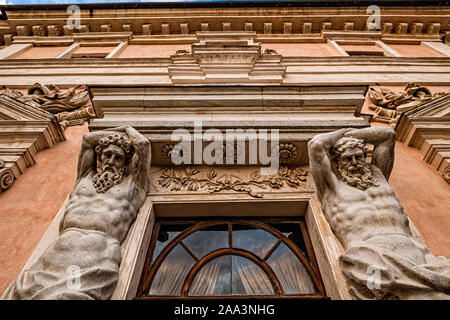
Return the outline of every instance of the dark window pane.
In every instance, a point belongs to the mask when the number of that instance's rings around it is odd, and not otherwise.
[[[196,262],[192,257],[181,245],[176,245],[166,257],[160,266],[153,280],[149,291],[149,295],[166,296],[180,296],[181,294],[182,287],[187,275]]]
[[[159,230],[158,237],[153,254],[152,262],[154,262],[166,246],[177,236],[192,225],[186,224],[161,224]]]
[[[278,239],[269,233],[263,230],[259,229],[255,227],[245,225],[233,224],[232,242],[234,248],[241,249],[251,252],[263,259],[265,256],[276,243]]]
[[[195,277],[191,285],[189,292],[189,296],[210,296],[231,295],[231,283],[230,279],[231,275],[231,256],[222,256],[212,260],[202,267]]]
[[[274,291],[271,283],[266,273],[258,265],[246,258],[241,256],[232,256],[232,291],[233,295],[274,295]]]
[[[279,231],[285,236],[289,239],[300,249],[303,254],[311,264],[310,259],[301,231],[301,227],[299,223],[281,223],[277,224],[270,224],[270,227],[271,226]]]
[[[278,279],[285,294],[311,294],[316,292],[315,287],[309,274],[305,267],[295,254],[283,243],[277,248],[270,257],[267,262],[272,269]]]
[[[189,248],[199,259],[205,255],[209,253],[218,249],[225,248],[229,248],[228,239],[228,225],[220,225],[216,226],[213,226],[197,231],[189,236],[183,241]]]

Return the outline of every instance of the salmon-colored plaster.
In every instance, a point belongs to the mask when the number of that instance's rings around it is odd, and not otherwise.
[[[64,51],[67,47],[63,46],[58,46],[54,47],[53,46],[49,47],[33,47],[12,58],[13,59],[47,59],[55,57],[58,54]]]
[[[428,246],[435,255],[441,255],[450,259],[450,185],[446,183],[439,173],[427,164],[418,150],[407,146],[401,142],[397,142],[395,150],[395,158],[394,167],[389,182],[408,216],[421,234]]]
[[[36,164],[25,171],[9,189],[0,194],[0,294],[4,291],[7,287],[18,275],[60,208],[72,188],[76,178],[78,153],[81,147],[82,135],[89,132],[86,125],[67,128],[65,132],[67,140],[56,145],[52,148],[39,152],[36,156]]]
[[[439,173],[424,161],[422,156],[419,150],[405,145],[406,144],[397,141],[396,146],[394,167],[389,182],[408,216],[421,234],[428,246],[435,255],[442,255],[450,259],[450,187]],[[426,86],[432,93],[441,92],[450,92],[450,86]],[[370,102],[366,95],[366,100],[362,109],[362,113],[371,114],[374,112],[367,108]],[[404,86],[384,86],[396,92],[403,92]],[[387,124],[373,122],[371,126],[387,126]]]
[[[383,55],[384,51],[382,48],[376,45],[346,45],[340,44],[340,47],[345,50],[348,54],[355,53],[362,54],[360,55],[367,54],[378,54]]]
[[[95,57],[106,57],[110,52],[116,48],[117,47],[80,47],[78,48],[72,52],[72,57],[94,56]]]
[[[285,57],[294,56],[320,57],[333,56],[341,56],[341,54],[333,47],[327,43],[262,43],[261,46],[263,53],[265,49],[273,49],[277,51],[281,55]]]
[[[435,51],[427,47],[420,45],[414,45],[394,44],[388,44],[388,46],[395,50],[403,56],[406,57],[442,57],[444,56]]]
[[[156,57],[167,58],[171,55],[175,55],[177,50],[186,50],[190,52],[191,48],[191,44],[179,44],[175,45],[129,45],[116,57],[121,58],[143,58]]]

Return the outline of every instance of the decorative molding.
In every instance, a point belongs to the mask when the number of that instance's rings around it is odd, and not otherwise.
[[[11,169],[7,168],[5,168],[5,160],[1,159],[0,160],[0,193],[6,190],[10,187],[11,187],[14,182],[15,178],[13,173],[12,173]]]
[[[303,24],[303,34],[311,34],[312,32],[312,23],[310,22],[306,22],[304,23]]]
[[[374,30],[375,23],[367,27],[367,11],[363,8],[357,8],[327,7],[326,12],[324,8],[285,8],[238,8],[223,8],[219,10],[215,8],[191,9],[187,10],[179,8],[171,9],[168,16],[166,9],[152,9],[153,14],[149,16],[147,9],[117,10],[106,10],[94,11],[87,15],[82,14],[83,24],[79,30],[70,30],[66,24],[67,12],[56,10],[50,20],[45,10],[39,11],[22,10],[19,12],[6,10],[8,19],[4,23],[6,27],[0,30],[0,35],[4,36],[13,30],[16,41],[43,41],[45,37],[55,38],[56,34],[66,37],[72,37],[81,33],[89,33],[91,37],[104,37],[111,33],[121,33],[128,34],[132,38],[139,39],[155,36],[155,41],[162,41],[161,36],[173,36],[178,42],[180,35],[184,36],[201,31],[228,31],[233,32],[254,31],[259,35],[267,35],[266,40],[272,42],[276,39],[281,40],[286,39],[285,35],[290,35],[291,41],[299,41],[307,35],[313,35],[320,40],[322,31],[369,31]],[[442,33],[448,31],[448,9],[443,7],[439,8],[434,7],[426,8],[404,8],[400,11],[396,8],[382,7],[382,28],[383,34],[398,41],[404,41],[414,39],[420,40],[425,37],[439,41]],[[238,19],[246,23],[234,23]],[[199,16],[203,17],[201,22],[197,21]],[[185,26],[189,25],[189,33]],[[103,40],[108,41],[108,37]]]
[[[180,33],[184,35],[188,35],[189,33],[189,23],[180,23]]]
[[[283,25],[283,33],[286,34],[292,34],[292,22],[284,22]]]
[[[151,35],[152,33],[152,24],[143,24],[142,27],[142,34],[145,35]]]
[[[63,128],[83,124],[87,121],[101,115],[101,111],[95,110],[89,103],[89,95],[86,86],[79,86],[63,91],[56,86],[52,85],[42,85],[37,83],[28,89],[27,94],[23,94],[21,91],[5,88],[1,93],[17,100],[28,106],[48,112],[55,115]]]
[[[47,28],[48,32],[48,36],[51,37],[56,37],[60,36],[60,29],[58,25],[49,25]]]
[[[32,25],[32,30],[33,36],[38,36],[42,37],[46,36],[44,25],[34,25],[33,27]]]
[[[284,166],[279,169],[277,174],[266,176],[261,176],[259,169],[251,173],[249,178],[245,179],[231,174],[223,174],[219,176],[214,168],[209,169],[204,178],[194,177],[204,172],[198,169],[189,167],[175,168],[172,167],[163,169],[161,177],[158,180],[158,184],[162,187],[171,191],[186,191],[190,192],[203,191],[214,193],[226,190],[233,190],[237,192],[244,192],[255,198],[263,198],[263,195],[254,191],[254,187],[261,189],[279,189],[286,186],[293,188],[306,188],[306,182],[308,173],[305,169],[299,168],[289,168]]]
[[[443,176],[446,181],[446,182],[450,184],[450,166],[446,168],[444,172]]]
[[[166,35],[170,34],[171,31],[170,24],[164,23],[165,24],[161,24],[161,33],[162,35]]]
[[[438,93],[432,94],[430,90],[427,88],[415,83],[408,83],[403,92],[398,93],[384,87],[379,89],[369,88],[368,97],[370,102],[369,109],[373,110],[374,114],[371,121],[389,124],[394,127],[395,127],[402,113],[412,109],[421,104],[434,98],[441,96],[446,93]]]
[[[450,92],[445,95],[426,101],[403,113],[396,128],[397,134],[397,140],[403,142],[408,146],[419,149],[425,161],[441,174],[446,181],[450,184]]]
[[[345,22],[344,24],[343,31],[353,31],[354,27],[354,23],[352,22]]]
[[[275,148],[274,152],[278,151],[279,153],[279,163],[283,165],[285,165],[291,163],[297,156],[297,149],[293,143],[281,143]]]
[[[260,43],[254,43],[255,32],[198,32],[197,35],[199,42],[192,45],[191,55],[185,54],[181,56],[178,54],[171,56],[172,64],[168,66],[169,75],[173,84],[185,83],[218,83],[222,84],[239,82],[250,83],[281,83],[284,77],[286,71],[286,67],[281,61],[281,56],[272,51],[262,54]]]
[[[31,28],[30,30],[29,26],[23,25],[24,26],[20,25],[16,27],[16,32],[18,36],[30,36],[31,34]]]
[[[14,96],[8,88],[4,92],[0,92],[0,130],[2,133],[2,140],[0,143],[0,154],[2,158],[2,168],[0,168],[0,193],[10,187],[19,176],[23,174],[25,170],[35,164],[35,154],[44,149],[50,148],[57,143],[65,140],[64,132],[59,122],[55,116],[48,112],[36,106],[25,103]]]
[[[264,33],[265,35],[272,34],[272,23],[270,22],[264,22]]]

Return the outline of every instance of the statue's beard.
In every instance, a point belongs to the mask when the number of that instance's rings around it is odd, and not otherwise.
[[[103,193],[112,187],[121,183],[124,172],[123,168],[118,169],[114,167],[111,166],[107,167],[102,167],[101,170],[96,173],[92,179],[94,187],[98,193]]]
[[[349,166],[345,168],[339,168],[340,174],[344,182],[353,187],[355,187],[361,190],[365,190],[372,186],[379,186],[378,182],[373,176],[370,170],[365,163],[357,163],[359,164]]]

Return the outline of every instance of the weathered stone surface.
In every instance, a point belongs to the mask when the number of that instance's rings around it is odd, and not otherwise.
[[[341,267],[349,285],[352,296],[357,299],[450,299],[450,260],[434,256],[424,243],[413,236],[406,215],[387,181],[392,169],[394,158],[395,133],[391,127],[373,127],[359,130],[343,129],[330,133],[316,135],[308,144],[311,170],[325,215],[334,233],[339,239],[345,250],[340,259]],[[371,166],[367,165],[364,143],[374,144],[373,159]]]
[[[79,158],[78,175],[76,183],[70,195],[59,229],[60,236],[47,248],[34,265],[21,273],[5,292],[1,299],[110,299],[117,283],[121,258],[120,245],[127,235],[128,231],[145,199],[149,187],[148,174],[151,160],[150,145],[148,140],[131,127],[121,127],[105,131],[86,134],[83,139],[83,143]]]
[[[371,88],[370,87],[368,95],[369,99],[372,103],[369,107],[369,109],[374,110],[374,115],[372,120],[376,122],[387,123],[395,127],[399,120],[402,113],[413,109],[419,105],[436,97],[443,95],[445,93],[438,93],[432,94],[428,88],[415,83],[408,83],[403,92],[398,93],[386,88],[382,87],[378,90]]]
[[[92,106],[88,105],[89,99],[89,95],[85,86],[77,86],[65,91],[53,85],[43,85],[39,83],[36,83],[29,88],[27,94],[24,94],[20,91],[13,89],[4,88],[3,93],[13,98],[18,100],[31,107],[44,110],[52,114],[56,114],[58,119],[63,127],[82,124],[89,119],[96,117],[96,113]]]

